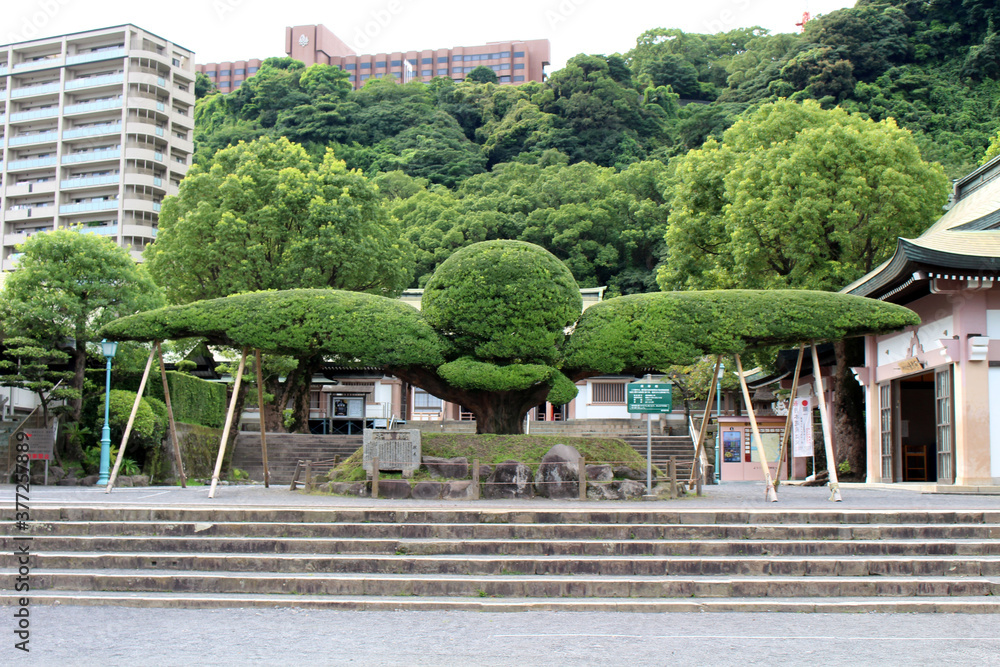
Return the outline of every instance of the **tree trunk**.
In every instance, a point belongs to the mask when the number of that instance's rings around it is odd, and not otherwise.
[[[864,349],[860,347],[860,339],[848,341],[838,341],[833,344],[836,357],[835,373],[833,379],[834,404],[833,409],[833,425],[836,459],[835,465],[846,461],[850,466],[850,475],[865,477],[867,466],[863,391],[849,368],[862,364],[858,354]]]
[[[308,433],[308,423],[310,404],[310,394],[313,375],[320,369],[322,362],[321,356],[298,359],[298,365],[287,376],[284,382],[280,382],[280,378],[273,376],[264,380],[266,391],[274,396],[274,400],[262,407],[260,414],[263,428],[270,432],[293,432]],[[290,428],[286,428],[284,411],[291,401],[293,412],[293,421]]]
[[[81,421],[86,364],[86,348],[79,343],[77,347],[72,353],[73,369],[74,373],[72,387],[78,391],[78,397],[69,400],[69,405],[70,409],[68,422],[77,423]]]

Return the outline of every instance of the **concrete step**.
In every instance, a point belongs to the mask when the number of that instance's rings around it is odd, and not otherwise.
[[[666,556],[686,555],[691,556],[861,556],[884,555],[908,556],[925,555],[986,556],[1000,555],[1000,541],[994,540],[608,540],[591,539],[507,540],[474,539],[316,538],[311,537],[289,538],[217,537],[39,536],[32,539],[34,554],[46,551],[69,551],[134,552],[138,551],[214,553],[405,554],[535,555]]]
[[[822,540],[889,540],[1000,539],[1000,524],[933,525],[929,524],[840,525],[834,524],[606,524],[574,523],[552,524],[379,522],[337,522],[303,523],[263,522],[63,521],[31,522],[26,531],[18,530],[12,523],[0,524],[0,535],[29,535],[41,537],[69,536],[168,537],[308,537],[404,539],[424,538],[453,539],[557,539],[562,538],[618,540]]]
[[[540,575],[536,576],[512,575],[471,576],[443,574],[423,575],[368,573],[178,572],[102,569],[98,571],[66,570],[39,570],[32,573],[32,585],[43,590],[70,590],[231,593],[311,595],[375,595],[538,597],[602,597],[606,598],[681,597],[823,597],[858,596],[1000,596],[1000,577],[970,577],[866,576],[818,577],[660,576]],[[0,571],[11,578],[17,570]]]
[[[1000,556],[866,556],[849,559],[821,556],[698,556],[632,556],[625,558],[598,556],[479,556],[463,554],[458,556],[313,554],[267,554],[144,552],[97,553],[93,552],[50,552],[33,555],[33,567],[42,571],[101,570],[241,572],[395,574],[441,574],[471,576],[493,575],[710,576],[772,577],[777,576],[812,577],[918,576],[923,577],[1000,577]],[[14,569],[17,564],[14,554],[0,555],[0,567]]]
[[[147,592],[59,591],[31,590],[31,604],[107,606],[202,609],[207,608],[270,608],[329,609],[360,611],[478,611],[484,612],[577,611],[656,613],[673,612],[763,612],[814,613],[1000,613],[1000,600],[997,596],[843,597],[753,598],[614,598],[598,597],[576,598],[493,598],[486,596],[464,597],[430,596],[415,597],[394,595],[384,596],[280,595],[202,593],[182,592],[160,593]],[[19,593],[0,592],[0,605],[16,606]]]

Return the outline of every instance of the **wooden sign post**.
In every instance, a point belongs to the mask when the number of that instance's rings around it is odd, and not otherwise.
[[[248,352],[244,347],[241,357],[234,383],[233,393],[227,413],[226,421],[220,443],[219,449],[211,483],[209,498],[214,498],[217,485],[221,472],[224,456],[226,446],[230,433],[246,360]]]

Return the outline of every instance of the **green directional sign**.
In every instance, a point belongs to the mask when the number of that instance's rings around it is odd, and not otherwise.
[[[653,413],[670,412],[672,408],[672,383],[652,382],[648,383],[634,382],[626,385],[626,399],[628,413]]]

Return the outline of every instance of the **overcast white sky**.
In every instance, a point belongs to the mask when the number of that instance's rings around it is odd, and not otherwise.
[[[560,68],[576,53],[605,54],[628,51],[642,32],[655,27],[679,28],[687,32],[711,33],[758,24],[775,32],[794,32],[805,10],[815,15],[854,4],[854,0],[496,0],[353,0],[349,2],[305,0],[6,0],[0,25],[0,44],[127,23],[132,23],[195,51],[198,63],[284,55],[284,26],[323,24],[360,53],[443,48],[506,40],[547,38],[551,41],[552,71]]]

